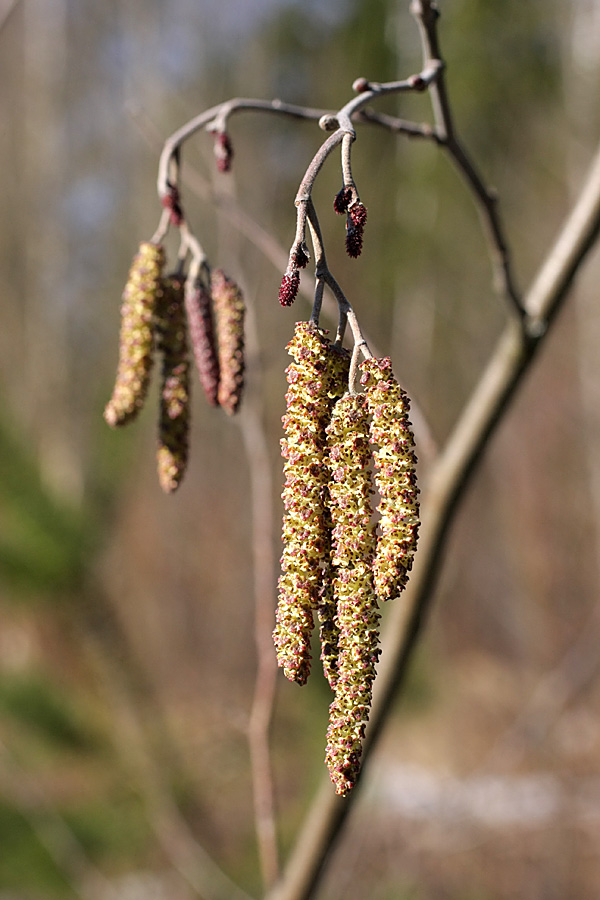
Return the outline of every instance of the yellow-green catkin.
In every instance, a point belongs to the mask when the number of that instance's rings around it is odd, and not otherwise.
[[[218,268],[211,273],[211,293],[215,318],[216,335],[218,346],[219,368],[218,403],[229,415],[233,415],[239,407],[244,385],[245,362],[244,353],[244,328],[245,306],[241,289]]]
[[[333,590],[337,605],[338,649],[336,694],[330,708],[326,755],[326,763],[337,794],[344,796],[354,787],[359,774],[363,739],[371,705],[372,689],[379,653],[378,606],[373,581],[372,565],[375,548],[375,540],[372,523],[369,430],[365,396],[347,394],[334,407],[328,432],[330,480],[329,489],[332,529],[332,562],[334,569]]]
[[[331,533],[333,528],[331,517],[330,503],[326,502],[324,516],[327,547],[322,574],[322,584],[317,608],[319,623],[319,631],[323,672],[331,688],[335,689],[337,681],[337,669],[339,630],[337,622],[337,604],[333,588],[334,569],[332,559]],[[328,394],[330,409],[347,392],[350,360],[349,353],[332,345],[330,360],[330,378]]]
[[[375,480],[379,493],[380,532],[373,567],[375,584],[378,596],[385,601],[398,596],[407,583],[417,545],[419,525],[419,508],[413,433],[408,416],[410,407],[408,398],[395,379],[389,358],[367,360],[361,364],[361,383],[365,386],[368,410],[372,418],[370,433],[372,442],[376,447],[373,452],[375,467]]]
[[[165,492],[171,493],[177,489],[184,475],[188,458],[189,408],[190,390],[190,369],[188,355],[187,327],[184,303],[184,288],[182,280],[176,276],[171,276],[163,282],[163,292],[158,304],[156,322],[157,348],[162,354],[162,371],[157,459],[159,483]]]
[[[325,508],[328,472],[323,459],[327,424],[330,416],[332,379],[337,371],[331,346],[325,336],[309,323],[297,323],[292,341],[287,348],[294,361],[286,370],[288,389],[286,395],[287,411],[283,418],[284,436],[281,442],[285,481],[282,497],[284,503],[282,571],[279,581],[279,596],[274,634],[278,663],[289,679],[304,685],[310,672],[310,639],[314,624],[314,615],[320,600],[324,566],[329,554],[329,531]]]
[[[153,359],[154,337],[154,314],[161,290],[161,277],[165,256],[162,246],[149,242],[143,242],[140,246],[132,264],[122,298],[118,370],[112,396],[104,411],[104,419],[112,427],[122,426],[134,419],[142,407],[146,396]]]

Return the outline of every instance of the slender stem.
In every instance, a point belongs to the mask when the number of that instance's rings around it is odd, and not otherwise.
[[[343,137],[342,142],[341,155],[343,182],[344,187],[355,188],[355,185],[351,169],[351,147],[354,139],[351,134],[346,133]]]
[[[336,146],[342,142],[345,133],[342,129],[338,129],[326,139],[312,159],[302,180],[296,196],[295,202],[297,206],[304,201],[308,201],[311,197],[312,189],[317,176],[327,158]]]
[[[369,109],[364,109],[357,118],[357,121],[371,124],[378,125],[393,133],[400,133],[410,137],[419,138],[433,141],[438,144],[442,143],[434,127],[426,123],[417,123],[401,118],[382,113]]]

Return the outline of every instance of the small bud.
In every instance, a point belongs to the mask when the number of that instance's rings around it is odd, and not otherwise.
[[[209,292],[200,280],[188,281],[185,287],[185,307],[188,320],[191,342],[198,375],[208,402],[213,406],[218,406],[219,368],[219,362],[215,337],[211,297]]]
[[[336,130],[339,126],[339,122],[336,116],[329,114],[324,114],[319,120],[319,126],[323,131],[332,132]]]
[[[300,282],[300,275],[297,269],[289,269],[283,276],[279,292],[279,303],[284,307],[288,307],[292,305],[298,293]]]
[[[421,76],[417,74],[410,77],[409,82],[411,87],[416,90],[420,92],[426,89],[427,83]]]
[[[178,189],[176,186],[169,183],[168,186],[168,193],[163,196],[161,201],[164,208],[170,210],[170,223],[177,227],[180,226],[184,218],[180,198],[180,194]]]
[[[245,366],[244,351],[244,327],[245,305],[241,291],[234,281],[228,278],[221,269],[212,271],[211,282],[211,293],[215,317],[219,362],[219,376],[218,399],[219,404],[229,415],[233,415],[238,409],[243,391]]]
[[[310,257],[306,246],[303,242],[302,244],[298,245],[293,254],[293,260],[296,266],[301,269],[305,268],[309,261]]]
[[[357,93],[361,93],[365,92],[369,90],[369,81],[363,77],[359,77],[354,81],[352,85],[352,89]]]
[[[334,199],[334,211],[339,215],[346,213],[348,210],[349,204],[352,198],[353,192],[351,187],[343,187],[336,195]]]
[[[233,149],[229,133],[220,131],[214,133],[214,143],[213,147],[216,159],[218,170],[223,173],[230,172],[233,158]]]
[[[104,411],[104,418],[111,427],[121,426],[133,420],[142,408],[146,396],[153,359],[154,341],[154,312],[162,291],[161,274],[165,258],[163,247],[149,242],[140,244],[139,250],[133,261],[122,297],[119,357],[116,380],[111,398]]]

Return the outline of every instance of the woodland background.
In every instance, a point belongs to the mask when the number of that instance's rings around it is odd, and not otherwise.
[[[116,367],[119,297],[136,244],[152,235],[160,212],[154,186],[160,141],[197,111],[232,96],[274,97],[329,109],[343,105],[358,75],[385,81],[419,71],[421,50],[407,3],[149,0],[23,0],[0,3],[0,313],[0,900],[115,897],[184,900],[198,896],[181,863],[192,835],[230,878],[259,893],[246,730],[255,671],[251,486],[262,496],[274,596],[281,510],[280,420],[284,407],[286,352],[295,320],[310,313],[303,299],[291,311],[278,308],[277,291],[294,231],[294,191],[322,136],[314,125],[249,114],[233,121],[233,174],[217,174],[209,137],[200,135],[186,148],[189,215],[211,258],[243,285],[250,308],[249,391],[238,423],[207,407],[196,390],[190,470],[175,497],[162,496],[155,477],[155,403],[125,433],[112,433],[101,419]],[[597,898],[600,892],[600,451],[600,258],[596,251],[475,478],[448,547],[434,611],[407,688],[370,763],[356,807],[319,892],[322,900],[479,900]],[[421,474],[481,371],[506,314],[492,290],[488,255],[471,198],[437,147],[362,127],[353,151],[354,174],[370,216],[360,261],[345,258],[341,220],[321,214],[329,260],[378,353],[392,355],[396,373],[413,398]],[[441,1],[440,32],[457,127],[488,181],[497,186],[521,286],[527,285],[565,215],[600,133],[600,3],[596,0]],[[316,670],[302,691],[279,675],[273,733],[275,780],[284,854],[322,773],[329,690]],[[430,118],[426,97],[403,97],[378,106],[422,121]],[[331,163],[319,179],[316,198],[324,209],[339,187],[338,168]]]

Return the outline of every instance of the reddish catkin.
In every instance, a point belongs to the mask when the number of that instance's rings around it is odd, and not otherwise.
[[[330,708],[326,755],[326,763],[337,794],[344,796],[353,788],[358,777],[365,729],[369,715],[376,664],[379,654],[378,606],[373,583],[372,564],[375,547],[375,539],[371,522],[371,496],[373,492],[370,471],[370,455],[368,421],[364,395],[347,395],[335,405],[328,430],[328,466],[330,470],[329,491],[332,525],[332,561],[334,569],[333,592],[337,603],[338,649],[336,694]]]
[[[362,249],[364,229],[367,218],[367,209],[361,201],[357,201],[348,208],[346,227],[346,250],[349,256],[356,259],[361,253]]]
[[[407,583],[417,545],[419,525],[419,508],[413,433],[408,416],[410,407],[408,398],[395,379],[389,358],[367,360],[361,364],[361,383],[365,386],[368,409],[372,418],[370,433],[374,448],[375,480],[380,496],[379,510],[380,520],[380,531],[374,563],[374,579],[378,596],[384,600],[396,597],[404,588]]]
[[[244,355],[244,326],[245,306],[240,288],[219,269],[212,271],[211,280],[211,293],[215,318],[219,363],[219,376],[218,399],[219,404],[229,415],[233,415],[239,407],[244,385],[245,360]]]
[[[157,459],[159,483],[165,492],[171,493],[177,489],[184,475],[188,458],[189,407],[189,368],[186,318],[184,304],[184,288],[181,279],[175,276],[164,279],[163,292],[157,310],[157,348],[162,354],[162,371]]]
[[[122,297],[118,368],[113,392],[104,412],[105,421],[112,427],[125,425],[136,417],[143,405],[147,392],[153,360],[154,340],[154,317],[156,305],[161,293],[161,275],[165,257],[162,246],[145,241],[134,258]]]
[[[226,173],[231,170],[233,157],[233,148],[230,136],[227,132],[214,132],[214,151],[218,170],[222,173]]]
[[[219,362],[215,336],[211,296],[209,291],[200,280],[187,280],[185,287],[185,308],[187,315],[190,337],[196,368],[204,393],[211,406],[218,406],[219,370]]]
[[[287,411],[283,418],[284,436],[281,442],[285,481],[282,497],[284,503],[282,571],[279,581],[279,592],[274,639],[279,665],[290,680],[305,684],[310,670],[310,639],[314,624],[314,615],[321,597],[322,567],[329,555],[329,530],[325,507],[327,472],[323,456],[331,404],[332,354],[331,346],[322,333],[309,323],[297,323],[292,341],[286,347],[295,361],[287,368],[288,390],[286,394]]]
[[[283,276],[279,291],[279,302],[281,306],[288,307],[292,305],[297,295],[300,284],[300,274],[296,265],[293,267],[289,268]]]

